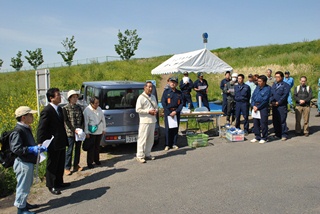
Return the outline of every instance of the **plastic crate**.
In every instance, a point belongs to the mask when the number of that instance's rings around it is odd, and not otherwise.
[[[226,134],[226,139],[232,142],[237,142],[244,141],[244,134],[232,134],[231,132],[227,131]]]
[[[208,137],[210,137],[206,134],[190,134],[192,135],[187,135],[187,139],[188,145],[190,147],[196,148],[194,147],[204,147],[208,145]]]

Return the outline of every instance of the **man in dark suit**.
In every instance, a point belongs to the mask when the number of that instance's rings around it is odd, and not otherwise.
[[[56,195],[61,194],[60,188],[70,186],[70,183],[64,183],[63,178],[65,158],[66,148],[68,140],[64,125],[64,121],[62,109],[58,104],[61,102],[61,96],[60,92],[58,88],[50,88],[46,94],[48,102],[50,102],[43,110],[40,115],[40,119],[38,128],[37,135],[38,144],[42,144],[45,140],[50,139],[54,136],[52,141],[48,148],[47,155],[48,153],[46,172],[46,185],[51,193]]]

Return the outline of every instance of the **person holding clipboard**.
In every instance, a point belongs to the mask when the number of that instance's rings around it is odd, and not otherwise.
[[[267,82],[267,77],[264,75],[262,75],[258,77],[258,85],[254,91],[252,95],[251,101],[253,122],[254,122],[254,126],[253,131],[254,129],[255,138],[250,141],[253,143],[258,142],[262,144],[266,142],[268,137],[268,110],[269,102],[271,91],[271,87],[266,84]]]
[[[169,82],[170,88],[164,90],[161,101],[164,110],[165,132],[165,151],[168,151],[170,149],[178,149],[178,146],[176,145],[177,141],[178,133],[180,118],[180,113],[183,107],[182,96],[182,94],[180,90],[176,89],[176,88],[178,84],[178,78],[176,77],[170,77]]]

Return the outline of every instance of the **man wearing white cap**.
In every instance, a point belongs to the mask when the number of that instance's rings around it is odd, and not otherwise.
[[[66,152],[65,169],[65,175],[70,175],[73,173],[69,170],[71,169],[73,148],[75,147],[73,165],[73,171],[82,171],[83,167],[79,166],[80,159],[81,145],[81,141],[76,141],[75,138],[75,134],[79,134],[78,131],[80,129],[84,130],[84,118],[82,110],[80,105],[78,104],[77,103],[79,95],[75,90],[70,90],[67,95],[67,96],[69,103],[62,108],[63,109],[64,121],[66,131],[68,138],[68,148]]]
[[[180,82],[179,86],[182,93],[183,105],[186,106],[186,103],[189,109],[194,109],[191,95],[191,92],[193,88],[193,82],[188,76],[188,72],[184,72],[184,76]]]
[[[37,145],[32,134],[31,125],[34,119],[32,115],[38,112],[34,110],[27,106],[21,106],[15,110],[15,116],[17,120],[17,123],[13,131],[10,136],[10,148],[13,153],[17,156],[14,162],[13,169],[16,174],[17,183],[16,190],[16,195],[14,204],[18,209],[18,214],[32,214],[35,212],[30,212],[29,209],[37,208],[39,205],[32,205],[27,202],[27,198],[30,192],[30,190],[33,180],[34,165],[37,161],[38,152],[42,152],[46,151],[46,147]]]

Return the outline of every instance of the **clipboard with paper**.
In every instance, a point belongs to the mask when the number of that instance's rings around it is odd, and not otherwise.
[[[261,119],[260,111],[259,110],[255,112],[256,111],[252,110],[252,115],[251,113],[252,118],[259,119]]]
[[[177,128],[178,126],[177,116],[175,115],[174,117],[168,116],[167,117],[169,129],[173,128]]]

